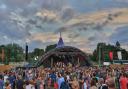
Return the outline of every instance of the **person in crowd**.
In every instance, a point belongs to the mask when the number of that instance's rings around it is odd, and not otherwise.
[[[4,75],[4,83],[6,83],[8,79],[8,75],[7,71]]]
[[[56,80],[54,82],[54,89],[58,89],[58,84]]]
[[[121,73],[120,82],[120,89],[127,89],[128,79],[127,81],[126,74],[124,72],[122,75]]]
[[[90,89],[97,89],[96,82],[93,78],[91,81],[91,84]]]
[[[22,77],[21,75],[19,76],[18,77],[18,78],[16,82],[16,88],[19,89],[25,89],[23,88],[24,84],[24,80],[23,82]]]
[[[36,87],[36,89],[40,89],[41,82],[41,78],[39,76],[36,81],[35,89]],[[41,89],[42,89],[42,88],[41,87]],[[44,88],[43,87],[43,89],[44,89]]]
[[[85,78],[83,84],[82,88],[80,89],[89,89],[89,85],[88,87],[89,83],[89,82],[87,78]]]
[[[65,81],[63,76],[62,73],[58,73],[58,89],[60,89],[60,87],[63,81],[64,82]]]
[[[51,89],[52,83],[52,81],[50,77],[49,77],[46,79],[46,83],[45,88],[47,89]],[[42,81],[42,84],[43,86],[45,81]],[[54,84],[53,85],[54,87]]]
[[[49,77],[53,80],[51,81],[56,81],[56,75],[54,71],[52,71],[49,75]]]
[[[11,74],[10,72],[9,77],[8,79],[11,85],[11,88],[14,89],[15,89],[15,82],[16,78],[14,74],[12,72]]]
[[[107,79],[106,83],[108,87],[108,89],[116,89],[115,84],[115,80],[112,78],[108,78],[110,79]]]
[[[0,75],[0,89],[3,89],[4,87],[4,81],[2,75]]]
[[[65,81],[61,83],[60,89],[70,89],[68,81],[66,76],[64,77]]]
[[[107,83],[106,85],[105,82],[103,78],[100,78],[99,81],[99,85],[98,89],[108,89]]]
[[[79,83],[76,77],[74,75],[73,82],[72,80],[71,85],[72,89],[79,89],[80,87],[79,88]]]
[[[25,89],[35,89],[34,84],[33,86],[33,82],[29,81],[26,81],[26,84]]]
[[[5,89],[12,89],[11,86],[11,85],[8,80],[7,80],[5,84]]]
[[[44,84],[44,78],[42,77],[40,77],[40,89],[45,89]]]

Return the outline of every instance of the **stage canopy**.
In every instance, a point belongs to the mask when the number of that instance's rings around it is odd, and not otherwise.
[[[79,49],[71,46],[65,46],[63,40],[61,36],[61,35],[60,33],[60,37],[57,45],[56,48],[48,52],[43,55],[42,55],[41,59],[37,62],[36,66],[38,67],[43,65],[45,67],[50,67],[54,65],[54,64],[58,62],[62,62],[66,64],[70,63],[74,66],[78,64],[78,65],[83,66],[90,66],[91,64],[88,56],[86,55],[88,54],[86,54]]]
[[[85,53],[78,49],[74,47],[69,46],[66,46],[62,47],[56,48],[50,51],[43,55],[41,59],[38,61],[37,66],[39,66],[43,65],[45,67],[50,67],[56,63],[58,62],[62,62],[66,64],[69,63],[73,64],[71,65],[75,65],[79,64],[81,66],[90,66],[91,65],[89,61],[89,58]]]

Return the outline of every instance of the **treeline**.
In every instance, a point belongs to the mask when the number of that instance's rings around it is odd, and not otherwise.
[[[8,64],[10,62],[24,62],[22,61],[34,62],[35,60],[35,58],[40,58],[44,53],[49,51],[55,48],[56,46],[56,44],[47,46],[45,49],[36,48],[31,52],[28,53],[28,60],[25,60],[25,49],[20,46],[19,44],[13,43],[14,44],[0,45],[0,60],[1,64],[2,62],[6,64]],[[28,44],[28,48],[29,50],[29,46]]]
[[[113,60],[119,60],[117,52],[118,53],[120,51],[122,56],[122,60],[128,60],[128,53],[125,49],[121,48],[121,46],[119,42],[117,41],[115,45],[108,44],[104,43],[99,43],[98,42],[97,47],[94,51],[92,56],[91,57],[92,60],[98,62],[99,60],[99,56],[101,60],[101,62],[106,61],[110,61],[109,52],[112,52],[113,54]]]

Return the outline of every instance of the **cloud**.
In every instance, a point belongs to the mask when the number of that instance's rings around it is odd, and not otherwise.
[[[36,41],[47,42],[56,42],[57,38],[57,36],[51,33],[47,32],[48,33],[40,33],[34,34],[30,37],[31,39],[32,40],[36,40],[34,41],[38,40]]]
[[[7,6],[5,4],[1,4],[0,7],[1,10],[3,10],[7,9]]]
[[[60,10],[64,7],[62,6],[66,6],[67,5],[66,0],[49,0],[45,1],[47,0],[41,0],[43,1],[42,4],[42,8],[49,10]]]
[[[31,19],[30,18],[27,22],[34,25],[37,24],[36,20]]]
[[[64,30],[64,31],[69,30],[76,28],[76,30],[81,30],[79,31],[83,30],[86,31],[91,29],[101,31],[99,30],[104,30],[105,27],[114,27],[114,26],[116,27],[118,25],[128,24],[128,20],[126,19],[128,16],[128,9],[126,8],[121,8],[123,9],[118,9],[104,10],[100,11],[87,14],[83,15],[76,16],[68,21],[60,28],[59,27],[58,32]]]
[[[90,37],[89,36],[88,40],[92,41],[96,40],[96,37],[94,36]]]
[[[69,20],[75,16],[76,16],[76,13],[74,9],[70,7],[63,7],[61,13],[60,12],[61,16],[61,20],[62,19],[65,21]]]
[[[80,34],[76,33],[77,34],[73,33],[71,34],[69,34],[68,37],[74,39],[80,36]]]
[[[32,0],[3,0],[3,4],[4,3],[10,8],[15,9],[19,7],[24,7],[28,5],[31,1]]]
[[[38,17],[41,18],[43,22],[47,22],[50,23],[51,22],[52,23],[60,20],[60,16],[55,12],[47,10],[42,10],[36,13],[37,18]]]
[[[118,2],[128,3],[128,0],[114,0]]]
[[[116,43],[114,42],[118,41],[122,43],[127,43],[128,39],[127,37],[128,33],[128,29],[127,31],[128,27],[128,26],[124,26],[122,27],[118,27],[118,28],[114,30],[116,31],[112,34],[111,35],[109,38],[111,41],[112,42]]]

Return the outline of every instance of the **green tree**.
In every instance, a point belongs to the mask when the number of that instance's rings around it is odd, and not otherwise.
[[[24,57],[23,54],[24,56],[23,49],[20,45],[19,45],[15,43],[11,44],[6,45],[7,58],[9,61],[16,62],[23,61]]]
[[[28,62],[29,61],[30,62],[34,62],[36,57],[40,58],[44,53],[44,49],[35,48],[32,52],[29,52]]]
[[[44,49],[35,48],[34,51],[35,56],[40,56],[44,54]]]
[[[117,40],[116,45],[116,47],[120,48],[120,44]]]
[[[45,50],[45,52],[47,52],[55,48],[56,48],[56,44],[52,44],[54,45],[48,45]]]

